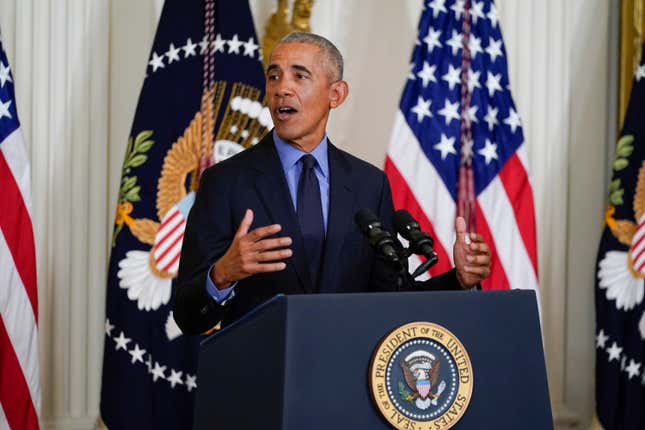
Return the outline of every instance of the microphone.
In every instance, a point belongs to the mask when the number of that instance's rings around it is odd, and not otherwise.
[[[391,262],[399,263],[400,261],[392,235],[386,230],[384,230],[381,223],[371,210],[367,209],[360,209],[355,215],[354,219],[360,230],[366,237],[376,253],[384,257]]]
[[[412,275],[413,279],[438,262],[438,257],[433,249],[434,241],[430,235],[425,232],[421,231],[419,224],[406,210],[397,210],[393,216],[393,224],[396,232],[409,241],[409,248],[415,254],[426,256],[427,260],[417,268]]]
[[[414,254],[418,254],[428,256],[433,253],[434,240],[430,236],[430,235],[420,230],[420,227],[417,221],[412,217],[408,211],[404,210],[397,210],[394,214],[392,219],[395,231],[410,242],[410,249]]]

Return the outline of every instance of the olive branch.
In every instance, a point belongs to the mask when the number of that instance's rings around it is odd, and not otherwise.
[[[629,164],[628,158],[634,151],[634,135],[625,135],[619,139],[616,150],[612,167],[615,172],[625,169]],[[623,197],[624,191],[621,187],[621,179],[615,179],[610,182],[609,187],[609,202],[615,206],[623,204]]]
[[[148,139],[152,136],[153,131],[148,130],[139,133],[133,141],[132,137],[129,138],[122,170],[122,177],[118,200],[120,203],[125,201],[136,202],[141,200],[139,195],[140,187],[137,183],[137,176],[128,176],[133,169],[142,165],[146,162],[148,158],[145,154],[153,145],[154,141]]]
[[[140,193],[141,187],[137,184],[138,178],[134,175],[130,176],[133,169],[142,165],[147,161],[148,157],[146,154],[155,143],[150,138],[154,132],[150,130],[146,130],[139,133],[133,141],[132,135],[128,140],[122,171],[122,177],[118,196],[117,211],[117,219],[112,241],[112,247],[114,247],[116,239],[123,227],[125,219],[119,218],[119,209],[121,204],[127,202],[137,202],[141,200]]]
[[[400,398],[401,397],[404,401],[410,401],[414,399],[411,392],[406,389],[404,385],[400,380],[398,384]]]

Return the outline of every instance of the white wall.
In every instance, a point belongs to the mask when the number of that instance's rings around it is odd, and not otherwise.
[[[108,237],[111,230],[121,163],[162,0],[0,0],[0,23],[17,85],[18,107],[31,157],[39,283],[43,415],[47,428],[88,428],[97,415],[100,378]],[[593,404],[593,285],[594,259],[600,230],[606,179],[607,147],[613,144],[612,118],[609,71],[616,50],[608,44],[614,27],[610,26],[610,3],[603,0],[497,0],[510,63],[510,78],[529,149],[537,215],[544,330],[552,400],[560,417],[580,417],[583,429],[591,416]],[[350,100],[332,116],[328,132],[336,144],[377,165],[382,164],[416,32],[421,2],[381,0],[323,0],[316,2],[311,28],[336,42],[346,58],[346,77],[350,84]],[[251,0],[260,34],[275,1]]]

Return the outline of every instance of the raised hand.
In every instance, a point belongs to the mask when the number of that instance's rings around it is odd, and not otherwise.
[[[281,226],[277,224],[257,228],[249,232],[250,227],[253,221],[253,213],[252,209],[247,209],[233,240],[227,251],[214,265],[210,275],[215,285],[220,289],[228,288],[232,282],[238,281],[257,273],[281,271],[285,269],[286,265],[282,260],[291,257],[293,251],[287,247],[292,243],[291,237],[284,237],[264,239],[268,236],[274,235],[281,230]]]
[[[467,289],[474,287],[489,275],[491,262],[489,246],[484,242],[482,235],[474,233],[468,233],[466,229],[466,221],[461,217],[456,217],[455,224],[456,238],[453,252],[457,278],[462,288]]]

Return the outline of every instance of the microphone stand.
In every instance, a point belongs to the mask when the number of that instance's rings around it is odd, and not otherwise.
[[[434,251],[429,255],[422,255],[426,257],[426,261],[421,264],[411,275],[409,272],[409,264],[408,260],[410,256],[414,254],[410,247],[404,247],[397,241],[401,247],[397,250],[399,255],[400,269],[397,278],[397,291],[400,291],[404,284],[410,291],[418,286],[419,282],[414,279],[419,276],[433,266],[438,262],[438,256]]]

